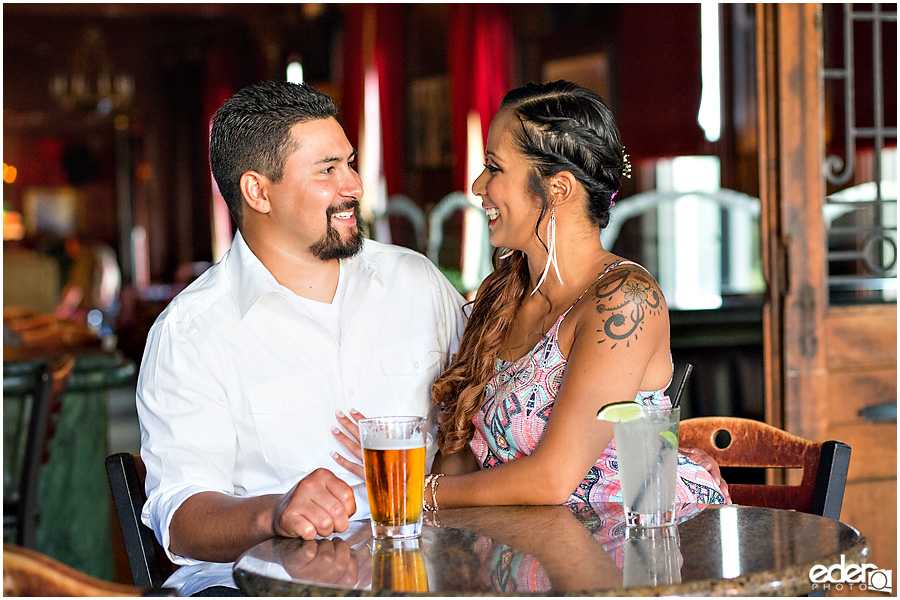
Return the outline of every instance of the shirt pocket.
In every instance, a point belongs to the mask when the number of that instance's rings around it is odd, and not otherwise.
[[[312,373],[286,378],[252,387],[248,391],[248,403],[254,420],[259,447],[265,461],[271,465],[279,467],[283,475],[307,474],[316,468],[324,465],[329,447],[329,426],[325,421],[322,403],[325,399],[320,384]]]
[[[431,336],[423,336],[385,347],[380,352],[379,360],[382,372],[387,381],[397,414],[407,414],[426,415],[431,405],[431,386],[442,370],[445,354],[439,346],[438,340]]]

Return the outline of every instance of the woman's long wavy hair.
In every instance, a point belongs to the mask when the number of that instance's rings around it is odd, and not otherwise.
[[[618,188],[625,164],[624,151],[612,113],[598,94],[570,82],[559,81],[545,84],[531,84],[512,90],[503,98],[500,110],[511,110],[519,122],[512,134],[517,148],[531,165],[528,181],[529,191],[543,207],[535,225],[535,235],[546,246],[538,231],[538,226],[548,209],[547,179],[558,173],[568,171],[580,182],[586,193],[586,209],[588,217],[601,231],[608,223],[612,196]],[[473,436],[474,426],[472,419],[482,404],[485,385],[493,375],[500,348],[529,288],[529,271],[524,253],[517,251],[505,259],[498,259],[500,248],[494,252],[494,271],[484,281],[477,295],[457,353],[446,371],[433,385],[432,396],[440,411],[438,440],[442,455],[450,455],[462,450]]]

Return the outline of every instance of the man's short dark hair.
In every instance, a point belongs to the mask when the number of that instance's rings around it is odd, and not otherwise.
[[[242,226],[243,201],[240,186],[240,178],[247,170],[254,170],[276,182],[282,179],[286,159],[297,147],[290,134],[291,127],[297,123],[305,122],[337,116],[337,110],[331,98],[306,84],[297,84],[284,81],[271,81],[251,85],[241,90],[223,104],[214,115],[210,137],[210,166],[220,191],[238,228]]]

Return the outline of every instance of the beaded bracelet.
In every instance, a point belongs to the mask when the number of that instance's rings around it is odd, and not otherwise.
[[[444,476],[444,474],[430,474],[426,476],[424,484],[425,489],[431,488],[432,504],[429,504],[426,499],[424,492],[423,494],[423,509],[429,512],[435,512],[438,510],[438,506],[436,498],[436,492],[439,478]]]
[[[430,512],[434,511],[434,507],[428,503],[426,496],[425,491],[429,489],[431,485],[432,480],[435,478],[435,474],[427,474],[424,481],[423,498],[423,508],[426,512]]]

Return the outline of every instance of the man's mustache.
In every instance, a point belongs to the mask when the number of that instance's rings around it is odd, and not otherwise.
[[[336,213],[347,212],[345,211],[353,210],[356,214],[359,210],[359,206],[360,204],[358,200],[351,200],[336,206],[330,206],[327,210],[327,215],[329,219]]]

